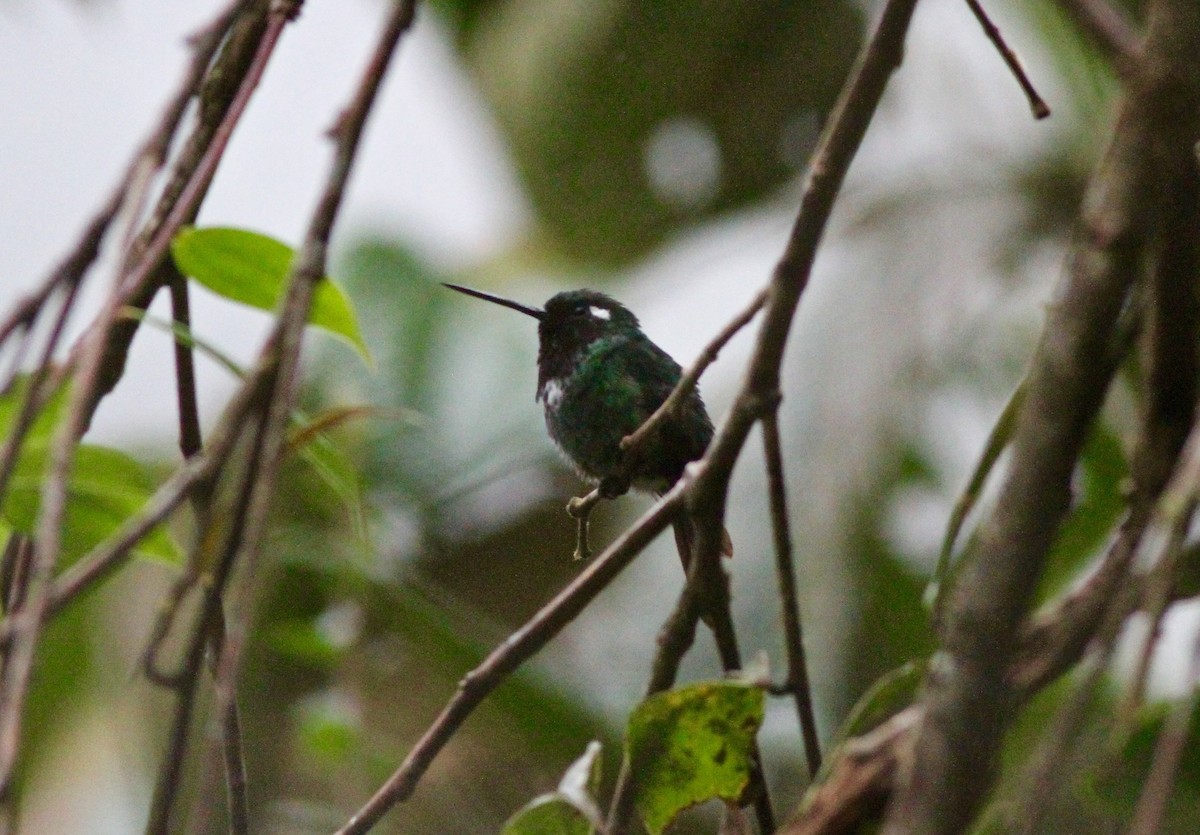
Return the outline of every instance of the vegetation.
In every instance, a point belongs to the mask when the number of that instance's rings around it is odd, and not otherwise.
[[[425,8],[488,107],[529,205],[529,224],[503,253],[451,275],[407,239],[338,225],[369,123],[413,27],[415,0],[381,3],[378,37],[330,134],[333,155],[303,238],[289,244],[249,229],[207,226],[196,219],[278,45],[303,21],[300,0],[236,0],[193,36],[185,76],[115,189],[54,270],[0,320],[0,614],[0,832],[61,825],[60,806],[119,809],[149,832],[743,833],[1194,832],[1200,825],[1198,551],[1191,529],[1200,489],[1196,403],[1200,381],[1200,7],[1192,0],[1042,0],[1001,4],[1038,72],[1028,72],[977,1],[967,0],[995,98],[942,108],[967,122],[992,107],[1000,125],[1054,125],[1019,151],[960,149],[935,162],[952,122],[922,124],[932,101],[955,90],[922,14],[949,14],[932,0],[742,4],[441,0]],[[595,491],[562,510],[580,485],[552,454],[532,398],[536,337],[526,322],[445,292],[443,279],[504,289],[533,303],[545,276],[646,301],[646,331],[675,324],[685,388],[702,383],[718,432],[706,455],[663,497],[606,501]],[[171,459],[97,444],[87,430],[120,383],[143,372],[128,352],[137,333],[155,334],[172,351],[179,454]],[[250,365],[229,358],[216,327],[190,315],[198,291],[268,312],[271,328]],[[235,382],[225,403],[200,403],[196,362],[213,363]],[[682,516],[694,529],[694,560],[684,578],[664,530]],[[117,253],[115,275],[96,308],[82,303],[102,249]],[[127,796],[86,779],[91,756],[130,775]],[[170,297],[170,322],[147,310],[158,295]],[[65,323],[83,315],[89,324],[72,342]],[[722,560],[723,529],[732,531],[735,557]],[[654,420],[627,442],[634,456]]]

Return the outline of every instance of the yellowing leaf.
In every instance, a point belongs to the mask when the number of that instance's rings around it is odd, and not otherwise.
[[[658,835],[684,809],[713,798],[737,802],[749,783],[754,740],[763,717],[763,694],[760,688],[739,682],[698,683],[651,696],[638,706],[629,720],[625,752],[630,761],[634,784],[634,803],[651,835]]]

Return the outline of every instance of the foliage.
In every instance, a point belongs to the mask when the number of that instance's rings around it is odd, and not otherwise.
[[[242,229],[213,227],[209,228],[187,228],[178,233],[172,243],[172,253],[180,271],[214,292],[230,300],[268,311],[275,311],[283,298],[294,255],[290,247],[268,236]],[[370,355],[359,331],[356,314],[345,292],[326,277],[317,286],[309,316],[310,322],[348,341],[369,364]]]
[[[911,310],[970,282],[981,297],[1045,296],[1035,247],[1063,251],[1104,244],[1103,235],[1068,235],[1112,103],[1130,83],[1110,53],[1086,41],[1056,13],[1027,12],[1051,64],[1058,64],[1075,112],[1055,145],[994,166],[980,189],[1009,203],[986,220],[1004,232],[978,250],[1004,253],[981,267],[958,219],[934,236],[936,212],[957,213],[971,187],[897,183],[875,174],[905,167],[878,132],[871,173],[828,200],[855,209],[851,236],[832,226],[821,258],[827,273],[787,276],[802,261],[795,240],[771,277],[722,276],[721,314],[739,283],[769,289],[759,319],[778,314],[786,293],[808,294],[754,335],[756,354],[790,332],[850,334],[792,352],[806,372],[753,366],[718,438],[746,431],[724,456],[697,469],[684,497],[653,497],[721,522],[750,519],[723,567],[736,583],[730,628],[749,650],[784,647],[776,597],[804,613],[824,766],[804,776],[798,734],[767,718],[803,704],[795,669],[781,686],[734,677],[714,682],[715,659],[700,650],[661,678],[673,643],[654,630],[690,619],[704,643],[711,624],[731,674],[730,639],[712,610],[692,612],[685,603],[724,597],[700,569],[656,573],[657,545],[581,612],[554,608],[600,570],[571,562],[572,526],[561,506],[578,485],[548,452],[532,391],[537,335],[530,324],[465,311],[438,284],[524,282],[521,295],[570,270],[572,283],[628,283],[668,306],[662,319],[683,328],[698,310],[702,245],[761,250],[761,237],[722,237],[761,214],[774,235],[795,221],[795,199],[782,199],[802,169],[863,42],[864,12],[849,0],[718,9],[710,4],[440,0],[435,4],[457,58],[489,109],[532,214],[523,238],[490,260],[449,270],[418,241],[383,233],[353,235],[305,311],[288,305],[307,289],[293,273],[297,252],[325,253],[364,121],[377,55],[334,131],[337,159],[308,237],[295,247],[241,227],[189,227],[277,34],[291,24],[284,4],[247,4],[192,41],[203,91],[187,109],[196,133],[186,142],[170,124],[146,148],[169,148],[170,173],[137,213],[104,314],[72,345],[56,317],[78,305],[76,295],[105,230],[86,237],[40,294],[18,304],[4,326],[0,347],[16,357],[0,396],[0,436],[11,454],[0,501],[0,828],[11,804],[75,779],[54,746],[80,747],[89,721],[137,748],[140,798],[157,782],[149,830],[171,831],[187,808],[237,832],[235,763],[245,750],[253,830],[333,830],[397,775],[421,784],[413,802],[388,813],[382,828],[510,835],[585,835],[602,829],[627,796],[650,833],[712,831],[703,807],[764,798],[768,770],[778,813],[805,794],[805,815],[842,803],[840,820],[869,829],[892,793],[907,789],[896,768],[876,770],[854,804],[840,780],[864,764],[885,763],[870,732],[900,714],[941,706],[928,695],[955,678],[983,553],[999,540],[1012,453],[1035,420],[1024,393],[994,411],[995,379],[977,373],[970,343],[993,338],[956,309],[934,315]],[[1029,598],[997,607],[1013,614],[993,667],[1003,686],[972,695],[1003,702],[973,719],[997,725],[998,775],[973,797],[969,823],[982,834],[1041,816],[1056,832],[1132,826],[1174,727],[1187,719],[1163,829],[1192,832],[1200,782],[1195,695],[1147,701],[1142,678],[1110,660],[1120,624],[1141,606],[1157,627],[1176,599],[1196,595],[1200,554],[1186,543],[1197,490],[1183,438],[1194,422],[1196,326],[1188,331],[1195,269],[1172,302],[1162,264],[1193,265],[1182,234],[1144,241],[1119,318],[1082,368],[1053,366],[1068,390],[1071,372],[1128,370],[1039,451],[1046,460],[1068,451],[1069,492],[1033,574],[997,585],[997,595],[1028,580]],[[181,446],[195,433],[189,461],[155,465],[93,441],[71,436],[70,478],[53,476],[52,456],[69,417],[81,428],[117,383],[142,371],[126,352],[157,291],[170,294]],[[209,322],[195,328],[184,314],[190,289],[170,267],[225,301],[271,312],[271,332],[251,363],[234,362]],[[745,474],[758,463],[742,453],[781,385],[788,485]],[[952,392],[989,417],[976,419],[969,454],[910,418]],[[198,408],[194,356],[214,357],[236,387],[227,401]],[[170,501],[166,522],[148,527],[129,552],[157,560],[128,562],[123,552],[92,561],[151,507]],[[798,604],[769,583],[792,523],[801,565]],[[595,526],[611,554],[656,520],[630,522],[627,498]],[[31,540],[63,498],[62,548],[50,566],[33,565]],[[1052,678],[1022,691],[1019,665],[1048,647],[1064,654]],[[299,335],[308,324],[332,334],[358,352],[321,352],[301,363]],[[139,660],[163,699],[130,699],[124,672]],[[902,332],[958,316],[962,333],[924,344]],[[744,372],[739,359],[704,377],[715,404]],[[1003,341],[1022,363],[1031,343],[1031,311]],[[921,538],[896,535],[915,506],[936,508]],[[138,196],[134,165],[102,227]],[[907,106],[899,97],[857,114],[884,124]],[[894,352],[875,368],[887,381],[859,389],[861,364]],[[1036,643],[1037,627],[1076,628],[1072,641]],[[1092,590],[1128,544],[1119,578],[1103,595]],[[1163,205],[1177,212],[1191,200],[1184,176]],[[80,567],[97,569],[62,600],[53,598]],[[840,178],[857,145],[815,174]],[[228,796],[203,763],[221,763],[231,780]],[[202,739],[199,716],[221,727],[221,742]],[[512,653],[537,634],[538,661]],[[810,222],[813,258],[828,216]],[[716,493],[693,486],[725,467]],[[631,695],[653,668],[654,693]],[[922,600],[932,573],[943,598]],[[888,301],[870,317],[861,297]]]

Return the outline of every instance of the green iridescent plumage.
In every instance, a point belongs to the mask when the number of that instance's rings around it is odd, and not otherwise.
[[[548,433],[583,476],[597,482],[617,471],[623,455],[619,442],[645,422],[671,392],[681,376],[680,366],[638,330],[599,337],[586,348],[572,372],[560,380],[561,394],[554,405],[544,396]],[[664,423],[660,431],[647,440],[634,467],[634,487],[659,493],[670,487],[680,476],[686,463],[701,456],[712,438],[713,428],[698,394],[693,391],[673,417]]]
[[[539,340],[537,398],[543,405],[549,435],[583,477],[617,494],[630,486],[655,493],[665,492],[680,478],[688,462],[701,458],[713,436],[713,427],[697,390],[693,389],[636,452],[629,470],[621,472],[625,452],[620,447],[622,439],[637,430],[667,398],[681,377],[681,367],[643,333],[634,314],[607,295],[586,289],[555,294],[542,309],[454,284],[447,287],[524,313],[538,320]],[[676,535],[686,567],[691,528],[676,521]],[[723,551],[732,553],[727,541]]]

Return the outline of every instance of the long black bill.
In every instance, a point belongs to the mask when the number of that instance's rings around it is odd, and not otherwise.
[[[506,298],[467,287],[443,282],[443,286],[462,293],[471,296],[522,312],[539,320],[543,319],[544,313],[541,309],[528,306]]]

